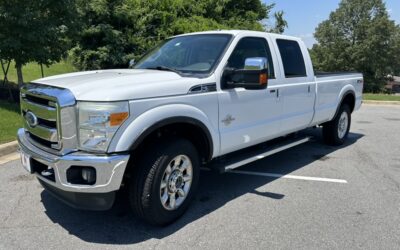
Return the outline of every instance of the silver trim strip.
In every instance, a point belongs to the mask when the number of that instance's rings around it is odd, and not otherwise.
[[[249,163],[262,159],[266,157],[280,152],[285,150],[296,146],[307,142],[311,140],[311,137],[307,137],[302,139],[301,139],[291,143],[283,145],[283,146],[276,148],[270,149],[266,151],[265,152],[251,157],[234,163],[226,166],[224,168],[225,172],[242,166]]]

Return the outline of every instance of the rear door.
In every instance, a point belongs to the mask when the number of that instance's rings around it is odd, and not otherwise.
[[[278,38],[274,39],[282,74],[279,78],[277,85],[279,90],[279,94],[283,102],[283,107],[281,119],[282,120],[281,129],[281,134],[289,133],[308,127],[312,120],[314,113],[314,107],[316,88],[313,71],[310,58],[306,48],[303,43],[296,40]]]
[[[282,104],[277,95],[275,74],[276,56],[272,56],[271,47],[266,37],[260,36],[240,36],[235,39],[233,49],[228,50],[226,61],[222,63],[226,67],[238,69],[243,69],[246,58],[259,57],[266,57],[269,62],[269,80],[267,89],[257,90],[250,90],[242,88],[228,89],[221,88],[219,95],[219,125],[221,145],[221,154],[225,154],[240,149],[259,143],[276,136],[279,130],[280,122],[278,118],[282,111]]]

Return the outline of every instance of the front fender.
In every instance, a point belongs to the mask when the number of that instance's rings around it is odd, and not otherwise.
[[[138,138],[150,128],[154,125],[164,120],[176,117],[186,117],[199,122],[207,129],[212,141],[213,149],[213,155],[217,155],[219,147],[219,138],[218,129],[213,127],[206,114],[198,108],[184,104],[168,104],[163,106],[159,106],[149,110],[141,114],[137,117],[134,117],[126,122],[124,124],[117,132],[110,144],[108,151],[111,152],[122,152],[131,150],[131,147]]]

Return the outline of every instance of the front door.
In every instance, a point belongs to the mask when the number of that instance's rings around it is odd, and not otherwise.
[[[243,37],[237,39],[237,43],[226,64],[226,67],[237,69],[243,69],[246,58],[259,57],[264,57],[268,59],[269,63],[269,80],[267,89],[257,90],[248,90],[243,88],[227,89],[222,88],[219,94],[219,126],[221,145],[221,154],[229,153],[249,146],[254,145],[275,137],[279,131],[280,123],[279,116],[282,110],[282,103],[279,97],[279,91],[274,87],[275,83],[275,76],[274,65],[277,65],[273,61],[269,44],[265,37]]]

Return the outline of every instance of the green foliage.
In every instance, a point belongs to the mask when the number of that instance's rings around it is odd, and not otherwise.
[[[144,0],[78,0],[78,9],[84,24],[77,46],[71,51],[77,68],[84,70],[105,68],[126,67],[129,60],[133,58],[137,59],[149,49],[154,46],[162,40],[174,35],[190,32],[221,29],[238,29],[265,30],[261,21],[269,18],[269,14],[274,4],[267,5],[258,0],[154,0],[150,1]],[[283,12],[280,17],[279,27],[275,31],[282,32],[287,25],[283,18]]]
[[[318,42],[311,51],[311,55],[316,69],[324,71],[358,71],[363,73],[366,81],[365,90],[371,92],[377,92],[382,89],[385,81],[385,77],[389,74],[395,74],[399,72],[400,46],[400,28],[394,22],[390,20],[384,3],[380,0],[342,0],[338,9],[331,13],[329,19],[321,23],[317,28],[315,33],[315,37]]]
[[[400,101],[400,97],[399,95],[383,94],[379,94],[365,93],[367,94],[363,94],[363,99],[365,100],[369,100],[386,101]]]
[[[67,60],[63,60],[53,64],[49,66],[43,66],[44,75],[45,77],[50,76],[61,74],[68,73],[76,71],[71,62]],[[34,62],[30,62],[25,65],[22,70],[23,72],[25,82],[29,82],[41,78],[41,72],[40,65]],[[15,62],[12,60],[8,74],[8,80],[13,84],[17,82],[17,73],[15,67]],[[0,69],[0,87],[2,86],[2,82],[4,75]]]
[[[37,0],[33,1],[17,0],[2,0],[0,4],[0,58],[7,60],[14,60],[19,71],[22,66],[29,62],[34,61],[45,65],[49,65],[54,62],[58,62],[65,54],[71,45],[71,39],[77,26],[77,14],[74,0]]]
[[[17,130],[21,127],[22,123],[21,115],[20,114],[18,105],[14,103],[14,104],[10,103],[0,100],[0,143],[3,143],[11,141],[16,139]]]

